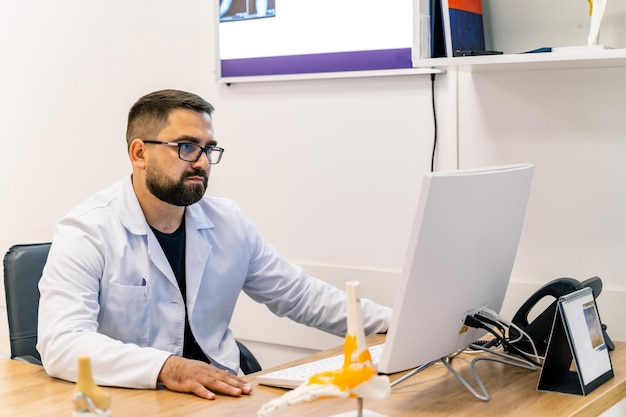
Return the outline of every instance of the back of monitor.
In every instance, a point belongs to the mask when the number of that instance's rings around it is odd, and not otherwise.
[[[522,229],[534,166],[528,164],[430,173],[425,174],[402,276],[394,304],[394,310],[384,349],[377,370],[383,373],[398,372],[437,360],[465,347],[484,335],[485,331],[466,327],[463,323],[466,316],[486,308],[500,312],[512,270]]]

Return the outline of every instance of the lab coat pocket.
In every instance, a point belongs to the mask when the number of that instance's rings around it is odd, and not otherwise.
[[[150,286],[130,286],[124,285],[114,282],[110,282],[107,299],[100,305],[104,310],[102,316],[102,320],[100,328],[100,332],[126,343],[133,343],[141,345],[145,345],[149,340],[150,331],[150,306],[149,301],[150,291]]]

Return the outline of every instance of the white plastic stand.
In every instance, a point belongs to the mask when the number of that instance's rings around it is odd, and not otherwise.
[[[588,37],[588,45],[598,45],[599,39],[599,35],[601,23],[604,15],[607,0],[589,0],[591,5],[591,18],[590,29]]]
[[[329,417],[387,417],[386,415],[380,414],[371,410],[363,409],[363,398],[357,398],[357,410],[331,416]]]
[[[366,410],[362,410],[362,414],[360,415],[359,416],[358,411],[348,412],[331,416],[329,417],[387,417],[386,415],[380,414],[370,410],[364,409]]]

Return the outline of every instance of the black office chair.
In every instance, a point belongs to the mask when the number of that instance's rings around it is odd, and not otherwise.
[[[40,355],[36,348],[39,298],[38,282],[41,277],[48,255],[51,243],[36,243],[34,244],[21,244],[12,246],[4,256],[4,279],[11,353],[11,358],[41,365]],[[240,352],[240,366],[243,373],[247,374],[259,371],[262,369],[258,361],[249,349],[239,341],[237,342]]]
[[[41,364],[39,352],[36,350],[39,295],[38,283],[50,249],[50,243],[13,245],[4,256],[4,279],[11,353],[11,358],[34,363]]]

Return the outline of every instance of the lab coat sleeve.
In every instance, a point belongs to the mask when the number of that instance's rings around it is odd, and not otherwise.
[[[121,342],[98,332],[99,294],[100,280],[104,266],[104,244],[97,231],[76,218],[68,217],[59,223],[39,287],[41,295],[39,309],[38,340],[37,348],[41,355],[43,365],[48,375],[75,382],[77,373],[77,356],[86,354],[90,356],[94,378],[97,384],[135,388],[156,388],[158,374],[171,352]]]
[[[244,286],[244,291],[254,300],[264,304],[275,314],[281,317],[287,317],[295,321],[341,337],[345,336],[347,331],[346,308],[346,296],[345,291],[306,273],[298,266],[290,263],[280,256],[272,246],[265,242],[252,223],[242,217],[247,232],[251,253],[248,279]],[[366,334],[382,333],[387,331],[391,319],[392,309],[362,297],[361,302],[363,313],[364,327]]]

